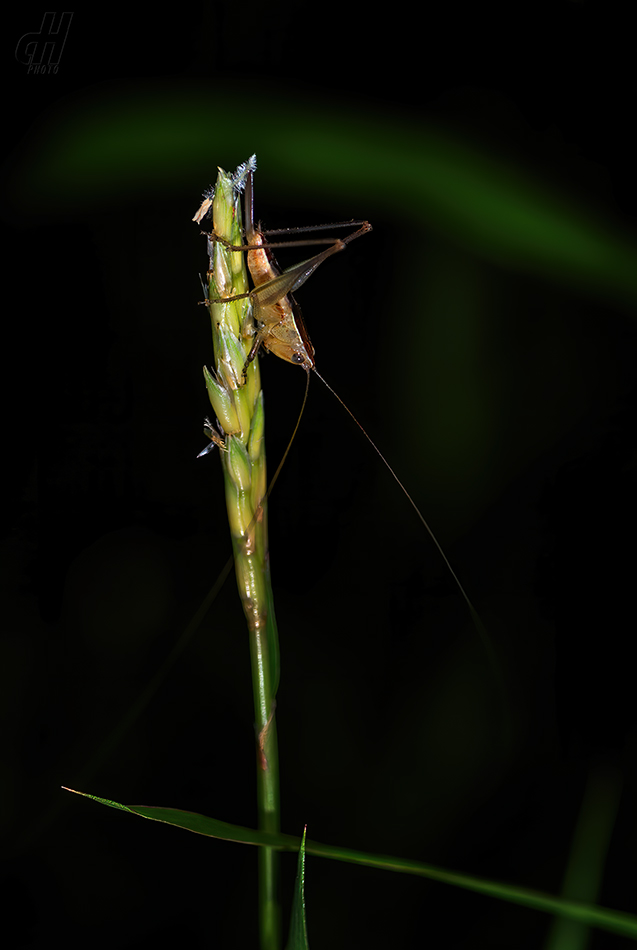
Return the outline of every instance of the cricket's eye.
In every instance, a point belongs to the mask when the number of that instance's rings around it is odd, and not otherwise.
[[[292,355],[292,361],[300,364],[304,364],[305,360],[302,354],[295,351]]]

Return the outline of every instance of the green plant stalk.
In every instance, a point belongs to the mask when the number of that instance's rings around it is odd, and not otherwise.
[[[211,298],[225,298],[249,292],[244,252],[231,252],[216,240],[209,245],[210,264],[208,283],[215,363],[214,375],[204,368],[204,375],[211,403],[224,435],[220,448],[238,588],[249,630],[257,743],[257,786],[258,822],[260,830],[277,833],[280,828],[278,757],[275,715],[275,700],[278,683],[278,641],[269,568],[266,498],[267,486],[264,433],[264,412],[258,358],[250,363],[244,380],[244,368],[252,340],[253,324],[249,300],[245,299],[214,303]],[[278,852],[271,847],[259,851],[259,926],[261,950],[279,950],[281,937],[278,891]],[[232,177],[219,170],[213,201],[213,226],[215,234],[236,246],[243,243],[240,192],[245,167],[241,166]]]

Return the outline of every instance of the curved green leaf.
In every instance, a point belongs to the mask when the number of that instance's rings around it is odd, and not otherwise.
[[[364,852],[306,841],[305,853],[313,855],[381,869],[424,877],[544,912],[560,916],[637,940],[637,917],[630,914],[576,901],[564,899],[526,888],[514,886],[440,868],[420,862]],[[233,825],[201,815],[176,809],[150,806],[126,806],[116,802],[63,787],[67,790],[114,808],[210,837],[247,844],[273,847],[279,850],[299,851],[301,838],[280,833],[273,834]]]
[[[330,107],[319,101],[304,103],[303,109],[287,91],[271,89],[269,109],[260,114],[252,109],[253,90],[243,91],[233,83],[231,97],[238,114],[250,113],[251,121],[223,131],[223,154],[240,157],[250,154],[258,142],[259,156],[278,186],[292,187],[300,180],[320,193],[359,195],[365,198],[365,213],[370,215],[369,196],[375,195],[375,207],[443,231],[477,253],[510,267],[538,273],[627,302],[632,309],[637,301],[636,238],[612,216],[587,206],[558,175],[547,176],[528,163],[508,157],[495,145],[490,148],[412,117],[359,110],[355,124],[336,106]],[[202,83],[192,88],[128,85],[126,93],[98,90],[77,100],[69,99],[40,126],[16,169],[6,195],[21,215],[102,204],[114,195],[142,197],[179,190],[184,182],[204,181],[210,174],[210,156],[221,151],[220,136],[215,124],[202,121],[213,101],[227,95],[222,83],[211,88]],[[388,168],[409,201],[395,202],[396,189],[387,187]]]

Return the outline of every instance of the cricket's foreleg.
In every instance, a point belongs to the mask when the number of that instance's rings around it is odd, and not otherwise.
[[[224,297],[209,297],[200,303],[208,304],[213,303],[227,303],[242,299],[250,298],[254,296],[255,293],[254,288],[252,291],[235,295]]]
[[[320,244],[327,244],[331,245],[335,243],[334,238],[329,237],[323,238],[316,238],[305,240],[252,243],[237,245],[232,244],[224,238],[217,236],[215,232],[210,232],[203,231],[200,233],[208,238],[209,244],[218,243],[230,251],[237,252],[248,252],[252,250],[271,249],[277,249],[295,247],[310,246]]]
[[[251,250],[288,248],[327,244],[341,250],[340,244],[347,244],[356,238],[372,230],[371,224],[366,221],[354,221],[350,222],[341,222],[324,225],[309,226],[302,228],[275,229],[261,232],[265,235],[272,234],[291,234],[330,229],[356,224],[362,225],[359,229],[346,237],[335,241],[333,237],[315,237],[306,239],[279,241],[263,241],[259,243],[248,243],[240,245],[235,245],[213,232],[201,231],[210,243],[220,243],[228,250],[235,252],[247,252]]]
[[[267,307],[274,304],[303,285],[318,267],[322,263],[331,256],[345,249],[352,240],[371,230],[371,225],[366,223],[356,232],[332,243],[323,251],[311,258],[292,267],[248,292],[223,298],[209,297],[209,303],[220,303],[249,298],[257,299],[260,306]],[[251,249],[247,246],[244,248],[232,247],[238,250]],[[259,245],[256,249],[261,250],[264,245]]]
[[[268,335],[269,330],[263,326],[257,330],[251,347],[246,359],[243,369],[243,374],[244,384],[246,381],[248,368],[250,364],[256,357],[263,342]]]

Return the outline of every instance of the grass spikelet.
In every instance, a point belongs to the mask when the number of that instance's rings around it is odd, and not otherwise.
[[[224,299],[249,292],[244,252],[230,251],[219,239],[235,246],[243,244],[240,196],[247,173],[255,167],[254,156],[231,176],[220,169],[214,190],[206,193],[201,207],[193,219],[200,224],[212,207],[213,231],[209,238],[208,305],[211,318],[215,365],[213,373],[204,367],[205,384],[223,436],[218,438],[209,424],[204,432],[219,445],[238,587],[249,631],[256,727],[257,794],[260,830],[279,831],[279,792],[277,738],[274,714],[278,671],[278,645],[269,572],[266,503],[267,482],[265,452],[263,398],[257,357],[247,364],[254,333],[250,299],[230,300]],[[259,849],[259,913],[262,950],[273,950],[280,946],[280,912],[277,900],[278,856],[274,849]]]

